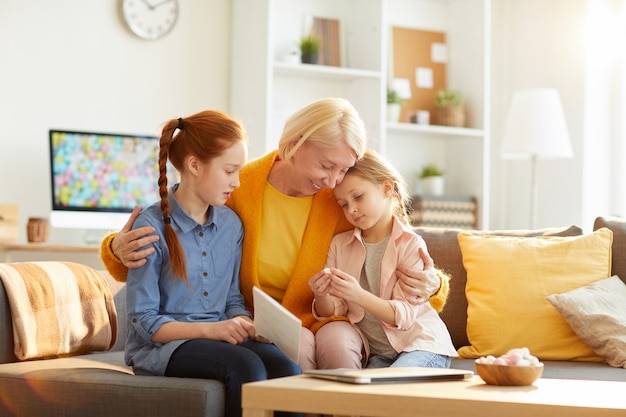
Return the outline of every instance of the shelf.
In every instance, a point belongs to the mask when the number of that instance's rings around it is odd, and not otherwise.
[[[99,249],[99,246],[93,245],[73,245],[61,244],[39,243],[16,243],[0,242],[0,251],[30,251],[53,252],[78,252],[97,253]]]
[[[422,125],[411,123],[387,123],[387,130],[390,132],[396,132],[400,133],[405,132],[409,132],[433,134],[444,136],[453,136],[480,137],[484,137],[484,130],[480,129],[433,125]]]
[[[381,73],[376,71],[350,68],[298,63],[294,64],[286,63],[274,63],[274,73],[277,75],[285,75],[303,77],[314,77],[321,79],[343,81],[350,81],[358,79],[364,79],[381,80]]]
[[[27,262],[62,261],[79,263],[90,266],[94,269],[99,270],[103,270],[103,265],[99,255],[99,245],[75,245],[63,244],[41,243],[24,243],[0,242],[0,262],[6,263],[17,262]]]
[[[247,124],[249,136],[257,139],[249,144],[249,156],[257,157],[276,147],[286,120],[299,109],[322,97],[343,97],[353,104],[366,125],[370,146],[388,156],[402,175],[411,178],[417,166],[435,162],[449,169],[449,191],[473,194],[479,203],[476,222],[482,227],[488,227],[489,191],[490,99],[490,10],[492,0],[409,0],[403,1],[371,0],[233,0],[232,26],[249,28],[244,31],[234,31],[232,37],[231,111]],[[446,67],[447,85],[462,92],[471,108],[471,128],[403,123],[386,123],[386,90],[393,76],[393,44],[392,27],[398,27],[444,33],[449,63]],[[316,16],[340,20],[342,27],[339,35],[343,67],[309,64],[283,60],[294,48],[293,44],[308,28],[310,18]],[[250,62],[256,62],[260,71],[250,71]],[[413,79],[413,72],[405,77]]]

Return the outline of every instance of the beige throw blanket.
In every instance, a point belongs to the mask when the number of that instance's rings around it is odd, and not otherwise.
[[[15,354],[20,360],[63,356],[110,349],[115,343],[117,335],[117,318],[112,294],[105,278],[100,273],[89,267],[75,262],[29,262],[0,264],[0,278],[7,294],[12,315],[14,335]]]

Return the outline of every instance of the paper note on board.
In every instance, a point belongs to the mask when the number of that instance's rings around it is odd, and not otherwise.
[[[301,320],[299,319],[266,293],[257,287],[253,287],[254,317],[254,323],[257,334],[268,339],[280,349],[292,360],[297,363],[299,351],[301,324]]]
[[[405,78],[394,78],[393,81],[393,88],[401,99],[410,99],[412,95],[411,94],[411,87],[410,80]]]
[[[433,72],[431,68],[423,67],[417,67],[416,70],[416,86],[420,88],[429,89],[433,88]]]
[[[433,63],[447,63],[447,45],[443,43],[436,43],[436,42],[431,44],[431,59]]]

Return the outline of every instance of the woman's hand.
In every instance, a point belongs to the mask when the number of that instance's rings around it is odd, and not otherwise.
[[[408,296],[408,300],[415,304],[420,304],[428,300],[428,298],[434,294],[439,290],[441,283],[434,267],[434,263],[427,251],[420,247],[419,252],[424,264],[423,270],[403,265],[398,265],[396,272],[401,288]]]
[[[153,227],[147,226],[132,230],[133,224],[140,212],[139,206],[135,206],[129,219],[120,232],[118,232],[111,242],[111,249],[114,255],[128,268],[138,268],[146,263],[146,257],[154,252],[154,248],[150,247],[145,247],[158,240],[159,236],[154,234],[155,230]]]

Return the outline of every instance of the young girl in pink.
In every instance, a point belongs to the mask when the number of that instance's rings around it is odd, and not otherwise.
[[[456,353],[446,326],[428,301],[420,304],[411,303],[400,285],[395,271],[399,263],[421,268],[419,251],[426,251],[425,241],[411,229],[406,208],[410,201],[405,182],[392,165],[373,151],[367,151],[364,157],[348,170],[343,181],[334,189],[334,194],[348,221],[355,226],[354,230],[336,235],[332,240],[325,268],[310,279],[309,284],[314,294],[313,313],[320,320],[332,316],[346,316],[353,325],[355,333],[335,342],[346,345],[346,350],[352,357],[352,367],[404,367],[411,366],[434,367],[449,367],[451,359]],[[328,363],[327,358],[318,358],[318,363]],[[346,367],[345,357],[340,364]],[[325,355],[321,348],[318,355]]]

